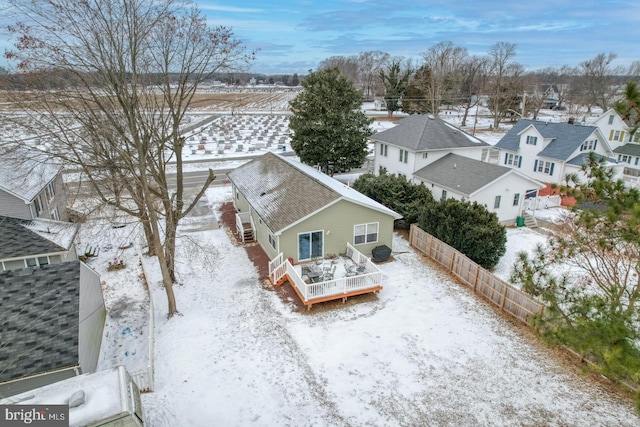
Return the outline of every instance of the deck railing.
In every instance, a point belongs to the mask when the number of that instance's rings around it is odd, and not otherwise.
[[[241,212],[243,213],[238,212],[235,216],[236,216],[236,229],[244,244],[244,233],[245,231],[244,224],[247,223],[251,224],[251,229],[253,229],[253,222],[251,216],[249,212]]]
[[[295,268],[288,260],[284,260],[282,253],[269,262],[269,274],[272,282],[277,284],[286,274],[292,285],[296,287],[305,302],[312,300],[333,296],[346,295],[357,291],[369,289],[380,286],[382,282],[382,271],[364,255],[347,243],[346,255],[357,264],[365,266],[364,272],[355,276],[339,278],[315,283],[306,283]]]

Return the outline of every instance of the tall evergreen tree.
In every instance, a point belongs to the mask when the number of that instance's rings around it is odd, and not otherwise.
[[[407,66],[403,71],[402,66],[402,58],[394,58],[390,63],[387,70],[380,70],[379,75],[385,89],[385,93],[384,98],[389,117],[392,117],[393,113],[394,112],[399,110],[401,106],[401,100],[406,90],[410,77],[414,70]]]
[[[622,180],[614,180],[614,171],[591,154],[588,163],[582,167],[587,180],[581,183],[576,176],[569,176],[567,187],[562,190],[575,197],[578,202],[574,217],[569,216],[546,248],[539,248],[532,257],[523,252],[513,269],[512,280],[543,301],[547,307],[538,320],[546,338],[569,346],[597,363],[604,374],[617,379],[640,382],[640,354],[638,329],[640,300],[640,232],[640,192],[626,187]]]
[[[373,134],[370,125],[371,121],[360,109],[362,102],[362,94],[335,68],[310,73],[302,82],[304,89],[290,104],[293,114],[290,119],[290,127],[293,131],[291,146],[303,162],[312,165],[318,165],[325,173],[333,175],[336,169],[347,169],[361,167],[367,155],[367,140]]]

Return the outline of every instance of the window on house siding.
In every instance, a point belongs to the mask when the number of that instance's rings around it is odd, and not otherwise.
[[[45,188],[45,192],[47,197],[47,201],[50,202],[51,202],[54,197],[55,193],[55,189],[54,188],[53,183],[49,183]]]
[[[40,216],[42,211],[42,207],[41,203],[40,196],[37,196],[34,200],[34,205],[36,212],[36,217],[38,217]]]
[[[44,265],[48,265],[49,263],[48,257],[44,256],[42,257],[38,257],[38,263],[40,266]]]
[[[408,151],[406,150],[400,149],[400,156],[399,158],[400,162],[407,163],[408,161]]]
[[[537,145],[537,137],[535,136],[527,136],[526,140],[526,144],[531,145]]]
[[[59,213],[57,207],[52,210],[54,211],[51,211],[51,215],[50,215],[52,219],[59,221],[60,220]]]
[[[590,151],[595,149],[597,145],[597,141],[595,140],[590,140],[583,142],[583,143],[580,148],[580,151]]]
[[[494,204],[494,208],[496,209],[500,208],[501,196],[497,195],[499,196],[495,196]]]
[[[536,160],[534,166],[534,171],[550,175],[552,176],[553,175],[554,167],[554,163],[546,161]]]
[[[619,141],[620,139],[620,131],[615,131],[614,136],[614,141]]]
[[[428,152],[424,152],[422,156],[423,159],[427,159],[428,155]]]
[[[610,115],[608,120],[608,124],[611,125],[613,124],[614,120],[614,115]]]
[[[37,264],[37,262],[35,258],[28,258],[25,260],[26,262],[27,267],[35,267]]]
[[[268,237],[269,244],[271,245],[273,249],[276,249],[276,241],[273,235],[269,234]]]
[[[520,193],[516,193],[514,196],[513,202],[513,206],[518,206],[520,197]]]
[[[521,163],[521,156],[514,154],[510,153],[506,153],[505,156],[505,165],[509,165],[517,167],[520,167]]]
[[[381,142],[380,147],[380,155],[386,157],[387,157],[388,153],[388,145],[386,144],[382,144]]]
[[[357,244],[373,243],[378,241],[378,229],[379,223],[375,223],[361,224],[354,226],[354,244],[359,245]]]

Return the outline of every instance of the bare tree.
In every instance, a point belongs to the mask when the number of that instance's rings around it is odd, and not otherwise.
[[[355,85],[358,84],[359,79],[358,68],[359,70],[358,56],[354,55],[350,56],[332,56],[320,62],[317,68],[318,71],[334,69],[337,68],[341,75],[345,77]]]
[[[430,48],[426,52],[422,54],[425,64],[430,69],[430,77],[427,82],[426,90],[427,98],[431,104],[430,109],[434,114],[437,114],[444,98],[459,81],[460,75],[460,69],[468,55],[467,49],[455,45],[449,41],[444,41],[438,43]]]
[[[370,99],[377,94],[376,93],[376,82],[379,81],[379,72],[387,66],[390,58],[390,54],[380,51],[367,51],[359,54],[358,59],[358,68],[359,82],[362,89],[366,101]]]
[[[505,96],[505,81],[511,72],[516,70],[511,65],[510,61],[516,54],[516,45],[508,42],[498,42],[489,48],[488,54],[490,58],[492,82],[491,85],[492,109],[494,113],[494,129],[498,129],[502,115],[504,111],[502,101]]]
[[[462,127],[466,126],[466,122],[470,109],[478,105],[480,95],[483,91],[486,85],[488,59],[483,57],[476,56],[472,56],[466,58],[460,67],[459,82],[457,89],[458,95],[462,102],[464,112],[461,124]]]
[[[199,84],[218,72],[235,68],[252,58],[226,27],[209,28],[203,15],[190,2],[174,0],[8,0],[19,20],[8,28],[15,37],[14,49],[5,55],[17,64],[17,69],[25,75],[25,90],[43,83],[38,81],[41,71],[53,71],[53,76],[64,76],[58,91],[44,90],[23,92],[14,98],[29,120],[22,123],[36,136],[51,138],[52,143],[48,153],[80,168],[103,202],[137,217],[144,225],[149,246],[157,254],[167,296],[169,318],[178,311],[172,286],[175,279],[174,263],[176,230],[179,222],[195,205],[215,176],[211,170],[206,182],[191,202],[184,199],[182,151],[184,142],[180,127]],[[169,163],[175,164],[178,184],[174,190],[169,188],[166,171]]]
[[[578,69],[579,77],[578,82],[578,86],[584,102],[588,107],[589,112],[594,105],[606,110],[611,104],[616,91],[614,76],[624,74],[624,70],[620,67],[613,67],[612,62],[617,58],[617,54],[611,52],[608,54],[600,53],[593,58],[580,63]]]

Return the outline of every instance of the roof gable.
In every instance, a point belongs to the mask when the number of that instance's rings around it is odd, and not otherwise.
[[[475,147],[479,148],[488,146],[489,144],[459,129],[436,116],[432,115],[413,115],[400,120],[397,126],[378,133],[372,136],[372,139],[378,141],[402,147],[415,152],[434,150]]]
[[[272,232],[279,232],[340,200],[346,200],[384,213],[399,219],[400,215],[349,187],[313,168],[296,161],[269,152],[228,173],[230,180]]]
[[[0,259],[14,258],[64,252],[70,249],[79,227],[75,224],[49,220],[25,220],[0,216]]]
[[[72,366],[79,364],[79,313],[80,261],[65,263],[48,265],[37,268],[29,268],[0,272],[0,325],[0,341],[4,345],[0,355],[0,382]]]
[[[598,131],[598,127],[564,123],[555,123],[536,121],[525,119],[520,119],[495,146],[497,148],[514,151],[519,151],[521,134],[526,128],[531,126],[546,140],[551,140],[539,154],[541,156],[566,161],[582,144],[586,140],[593,134]]]

